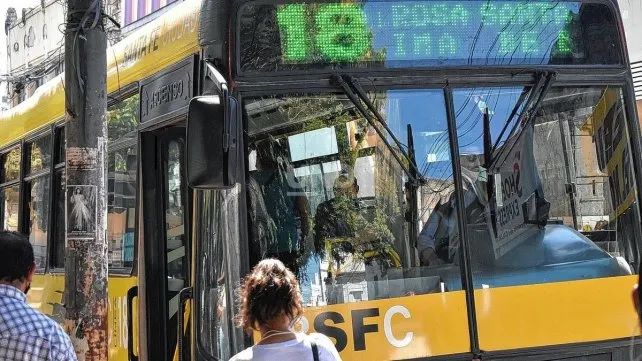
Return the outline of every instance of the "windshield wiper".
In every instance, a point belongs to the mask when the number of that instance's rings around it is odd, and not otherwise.
[[[385,120],[378,110],[369,98],[357,80],[348,75],[333,75],[330,80],[340,87],[359,112],[375,130],[381,140],[390,151],[395,159],[400,165],[410,181],[416,185],[420,185],[425,184],[426,180],[418,169],[414,160],[404,149],[403,145],[388,126]],[[398,149],[396,149],[391,145],[386,136],[381,129],[382,127],[394,142]],[[405,158],[405,162],[402,160],[397,152],[399,152]]]
[[[538,109],[540,104],[547,94],[551,86],[557,75],[557,72],[542,72],[539,77],[523,107],[522,116],[516,121],[508,134],[512,135],[517,128],[522,123],[525,125],[530,122]],[[517,112],[518,104],[511,114],[491,151],[491,158],[493,152],[498,148],[501,137]],[[491,160],[491,163],[488,168],[489,169],[496,164],[503,154],[510,154],[513,148],[518,143],[515,141],[510,148],[505,148],[501,149],[499,154]]]

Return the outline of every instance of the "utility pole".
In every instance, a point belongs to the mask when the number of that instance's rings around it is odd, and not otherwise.
[[[106,184],[106,165],[105,161],[107,144],[106,105],[106,36],[103,23],[103,0],[67,0],[67,20],[65,36],[66,180],[66,220],[65,224],[67,248],[65,264],[65,305],[66,311],[65,328],[70,335],[80,361],[104,361],[108,360],[107,283],[108,269],[106,231],[107,205]]]

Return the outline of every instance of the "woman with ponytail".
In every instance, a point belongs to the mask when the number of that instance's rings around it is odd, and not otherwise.
[[[295,276],[281,261],[274,259],[265,259],[256,265],[252,271],[243,281],[239,290],[240,308],[237,318],[238,326],[249,332],[259,331],[261,337],[253,346],[244,350],[233,357],[231,361],[285,361],[289,360],[312,361],[341,361],[340,357],[332,342],[326,336],[319,334],[308,335],[294,331],[293,326],[302,314],[303,310],[299,284]]]

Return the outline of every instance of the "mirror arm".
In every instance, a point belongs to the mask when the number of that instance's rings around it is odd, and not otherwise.
[[[220,95],[225,99],[227,98],[228,94],[228,87],[227,82],[224,77],[213,64],[208,61],[205,61],[206,76],[212,80],[216,86],[218,90]]]
[[[224,104],[225,110],[225,118],[229,117],[228,100],[229,96],[228,91],[228,87],[227,82],[225,78],[212,63],[206,60],[205,63],[206,71],[206,75],[213,81],[217,88],[222,99],[222,104]],[[223,130],[225,133],[223,141],[223,147],[226,152],[230,146],[230,129],[227,128]],[[229,120],[226,119],[225,124],[227,125],[229,124]]]

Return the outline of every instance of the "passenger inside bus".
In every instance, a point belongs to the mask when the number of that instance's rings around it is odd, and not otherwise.
[[[315,218],[315,246],[318,254],[324,254],[330,263],[329,278],[333,279],[347,258],[357,259],[368,264],[376,263],[386,268],[400,266],[399,256],[394,249],[394,236],[384,223],[378,227],[374,223],[375,214],[372,209],[368,209],[367,205],[358,199],[359,186],[356,178],[344,171],[334,182],[334,198],[321,203],[317,208]]]
[[[309,207],[307,199],[295,174],[286,149],[277,140],[269,139],[255,144],[255,155],[254,169],[250,174],[248,181],[248,192],[252,206],[249,210],[251,223],[250,232],[253,240],[250,252],[253,259],[262,259],[268,257],[279,257],[290,269],[299,270],[300,255],[304,248],[305,239],[309,232],[310,224],[308,212]]]
[[[315,245],[317,252],[322,252],[326,247],[326,242],[332,239],[339,239],[349,237],[355,237],[355,222],[357,217],[364,217],[360,214],[362,206],[359,202],[357,197],[359,189],[357,179],[346,174],[342,174],[335,180],[333,188],[334,197],[319,204],[316,211],[315,218],[314,232],[315,238]],[[353,252],[354,248],[350,242],[341,242],[341,247],[349,252]]]
[[[458,255],[459,243],[455,192],[453,191],[446,202],[438,201],[424,226],[418,235],[417,248],[422,266],[437,266],[446,263],[459,263]],[[461,156],[462,174],[467,224],[472,225],[481,225],[485,223],[486,216],[484,211],[488,204],[486,189],[487,180],[486,171],[481,162],[483,155],[473,155]],[[476,231],[484,232],[483,228]]]

